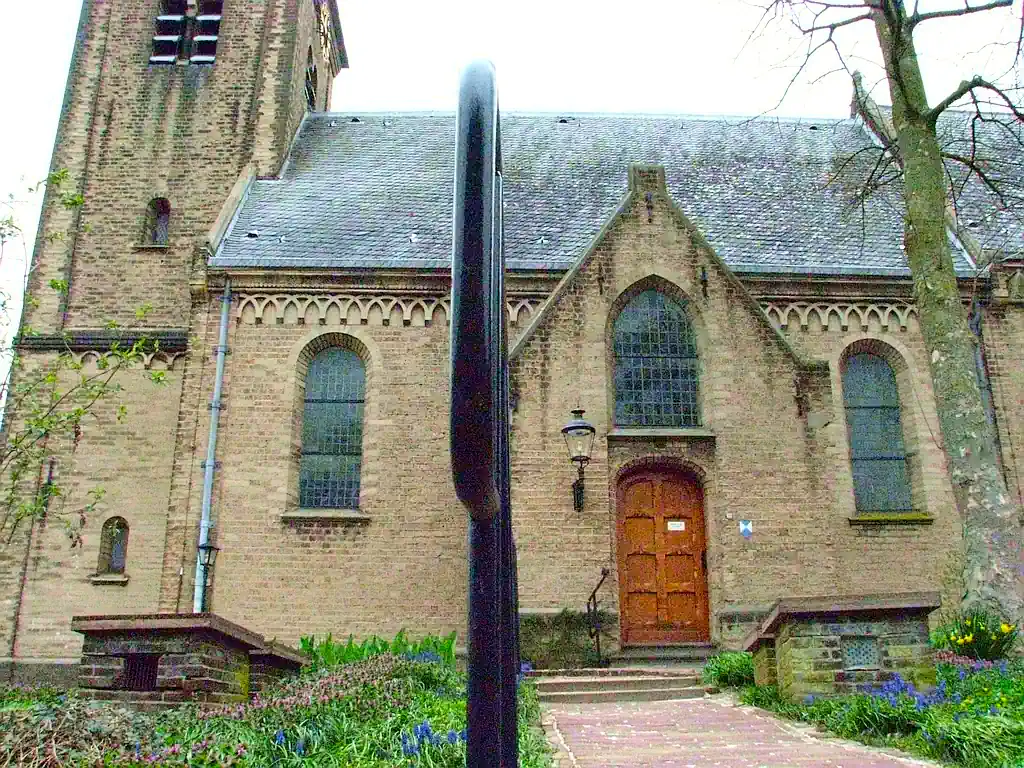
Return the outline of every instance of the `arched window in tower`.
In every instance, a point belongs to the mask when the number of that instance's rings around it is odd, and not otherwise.
[[[112,517],[104,522],[101,532],[100,549],[97,573],[102,574],[123,574],[125,570],[129,528],[125,519],[121,517]]]
[[[175,64],[179,62],[187,62],[195,64],[212,64],[215,60],[223,8],[223,0],[201,0],[197,3],[186,0],[162,0],[157,18],[152,53],[149,60],[151,64]]]
[[[154,198],[147,206],[146,218],[143,236],[143,245],[167,245],[169,241],[169,228],[171,207],[169,201],[164,198]]]
[[[316,111],[316,100],[318,88],[318,71],[314,59],[312,46],[309,46],[307,54],[307,65],[305,77],[305,93],[308,109],[311,111]]]
[[[362,360],[354,351],[339,347],[330,347],[318,353],[310,362],[306,373],[299,489],[299,506],[304,508],[358,509],[362,455],[363,416],[365,397],[365,368]]]
[[[656,290],[646,290],[630,300],[615,320],[613,332],[614,358],[615,424],[619,426],[652,427],[691,427],[700,425],[698,401],[698,362],[695,335],[683,305]]]
[[[855,501],[857,512],[887,512],[908,511],[912,509],[911,488],[900,414],[900,404],[895,376],[888,362],[880,356],[868,352],[848,356],[842,374],[843,395],[848,429]]]

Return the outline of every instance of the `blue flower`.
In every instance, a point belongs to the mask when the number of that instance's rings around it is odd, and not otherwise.
[[[454,745],[458,743],[458,734],[454,729],[450,729],[447,736],[448,743]]]
[[[275,735],[274,740],[276,745],[283,745],[285,742],[285,735],[283,730],[279,729]]]
[[[462,741],[467,741],[468,739],[468,728],[463,728],[463,730],[459,734]]]
[[[998,714],[998,710],[996,706],[992,705],[990,708],[989,713],[991,715],[996,715]]]
[[[403,755],[407,757],[416,755],[419,751],[417,743],[409,740],[408,735],[402,732],[402,745]]]
[[[295,747],[295,752],[300,756],[304,754],[305,744],[305,740],[300,738]]]
[[[804,699],[804,705],[812,705],[815,700],[814,694],[808,694]]]

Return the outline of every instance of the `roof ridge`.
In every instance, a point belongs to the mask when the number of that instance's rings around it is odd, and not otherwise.
[[[567,110],[561,111],[503,110],[502,114],[506,117],[596,118],[684,120],[697,122],[702,121],[719,121],[787,123],[796,124],[810,122],[852,123],[853,119],[849,117],[809,116],[782,116],[764,115],[665,113],[621,112],[588,112]],[[308,115],[310,120],[324,120],[357,117],[415,117],[419,118],[434,117],[455,118],[455,110],[372,110],[364,111],[356,110],[322,112]]]

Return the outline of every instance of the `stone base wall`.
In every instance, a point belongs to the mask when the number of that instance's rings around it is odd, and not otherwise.
[[[764,640],[753,653],[755,685],[777,685],[777,678],[776,655],[775,644],[773,640]]]
[[[918,687],[935,686],[936,674],[930,659],[927,616],[920,615],[792,618],[783,623],[776,635],[776,653],[778,684],[784,697],[797,702],[809,694],[820,695],[852,693],[868,685],[877,685],[898,674]]]

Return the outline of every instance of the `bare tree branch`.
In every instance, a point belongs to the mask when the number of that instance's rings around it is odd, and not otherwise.
[[[971,157],[945,151],[941,153],[944,158],[952,160],[962,165],[973,173],[999,200],[1002,207],[1010,207],[1002,189],[997,180],[993,179],[978,160],[973,157],[973,147]]]
[[[977,89],[987,89],[997,94],[1017,120],[1024,123],[1024,115],[1010,97],[999,87],[979,76],[975,77],[968,81],[964,81],[950,94],[929,111],[925,117],[933,127],[936,123],[940,114],[951,106],[957,101]]]
[[[907,20],[908,28],[912,29],[920,22],[938,18],[956,17],[991,10],[1002,7],[1011,7],[1014,0],[995,0],[981,5],[971,6],[968,0],[964,0],[964,8],[929,12],[924,14],[917,12],[915,3],[915,12]]]

